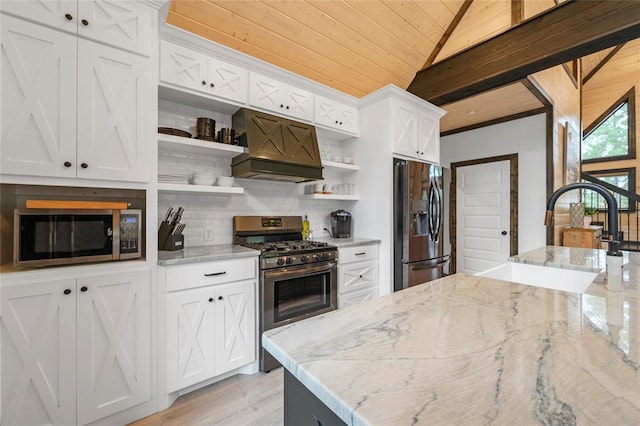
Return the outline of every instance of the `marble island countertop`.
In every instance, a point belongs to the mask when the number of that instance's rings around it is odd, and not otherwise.
[[[456,274],[348,308],[336,311],[266,332],[262,344],[302,383],[348,425],[475,424],[640,424],[640,294],[638,290],[640,254],[630,253],[625,256],[624,292],[612,292],[605,289],[602,273],[584,294],[567,293],[464,274]],[[558,266],[601,269],[599,250],[543,248],[518,257],[524,262],[559,262]]]

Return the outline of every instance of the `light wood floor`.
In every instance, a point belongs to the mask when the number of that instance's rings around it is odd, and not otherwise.
[[[133,423],[130,426],[175,425],[218,425],[241,426],[247,425],[264,426],[278,426],[283,425],[283,368],[279,368],[268,373],[257,373],[253,375],[237,375],[180,397],[173,405],[166,410]]]

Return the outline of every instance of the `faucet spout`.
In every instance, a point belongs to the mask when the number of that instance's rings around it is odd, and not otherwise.
[[[558,189],[552,194],[547,203],[547,210],[545,216],[545,225],[550,226],[552,222],[554,206],[561,195],[573,189],[590,189],[598,193],[604,197],[607,203],[607,209],[609,237],[610,241],[608,245],[607,256],[622,256],[619,250],[618,231],[618,208],[617,203],[613,195],[602,186],[591,183],[572,183]]]

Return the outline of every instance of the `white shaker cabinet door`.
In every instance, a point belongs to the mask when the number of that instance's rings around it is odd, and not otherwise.
[[[244,104],[247,102],[248,81],[248,73],[246,70],[215,58],[208,58],[207,77],[207,86],[209,93],[219,97],[235,101]]]
[[[130,50],[140,54],[148,56],[152,50],[151,27],[151,15],[148,9],[139,2],[128,0],[78,0],[78,34],[91,39],[122,49]]]
[[[63,425],[76,424],[76,358],[76,334],[75,279],[6,287],[2,288],[0,301],[1,323],[0,331],[2,383],[1,388],[2,412],[1,425],[59,424]]]
[[[150,163],[149,156],[152,130],[148,103],[151,87],[149,83],[150,67],[149,60],[140,56],[88,41],[78,39],[78,137],[77,156],[78,160],[77,177],[107,180],[120,180],[145,182],[149,180]]]
[[[378,284],[378,261],[373,262],[365,262],[343,265],[339,265],[339,285],[338,292],[340,294],[365,288],[369,288],[377,290]]]
[[[169,83],[194,90],[205,91],[207,86],[207,57],[203,54],[190,49],[164,40],[160,40],[160,80]]]
[[[150,270],[146,269],[125,273],[118,273],[77,279],[77,424],[85,424],[129,408],[149,400],[151,396],[151,339]]]
[[[283,83],[265,76],[255,73],[250,73],[250,83],[249,98],[251,105],[275,112],[281,111],[284,106],[282,99],[283,99]]]
[[[358,132],[358,111],[354,108],[350,107],[339,102],[316,95],[314,109],[314,120],[317,124],[321,124],[331,128],[357,134]]]
[[[295,118],[302,119],[306,121],[312,121],[313,117],[313,94],[305,90],[286,85],[283,92],[284,96],[283,101],[283,107],[280,109],[283,114],[289,115]]]
[[[167,353],[167,392],[173,392],[207,379],[214,376],[215,372],[214,343],[214,286],[209,286],[200,288],[169,293],[167,297],[166,313]]]
[[[0,10],[16,15],[42,25],[52,26],[76,34],[78,19],[77,12],[77,0],[42,0],[38,1],[16,0],[4,0],[0,2]]]
[[[440,135],[439,116],[420,111],[419,116],[419,144],[420,158],[431,163],[440,164],[440,143],[439,139]]]
[[[419,152],[418,143],[418,125],[419,127],[418,113],[415,106],[396,101],[392,102],[392,115],[391,119],[392,129],[393,151],[396,154],[407,157],[417,157]]]
[[[76,147],[76,37],[7,16],[0,15],[2,40],[1,64],[2,104],[1,172],[7,174],[75,177]]]
[[[255,361],[256,357],[255,297],[255,282],[252,280],[216,286],[215,315],[215,324],[216,346],[214,350],[215,354],[216,374],[221,374]]]

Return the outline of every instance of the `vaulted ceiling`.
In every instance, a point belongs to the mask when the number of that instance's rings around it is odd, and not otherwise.
[[[558,0],[321,0],[172,0],[167,17],[168,23],[354,96],[361,97],[390,83],[406,89],[420,70],[503,32],[529,18],[556,6]],[[517,83],[500,90],[479,95],[474,98],[441,106],[448,111],[441,125],[444,131],[454,129],[543,106],[521,85]],[[583,61],[583,77],[596,68],[614,48],[592,55]],[[502,99],[496,106],[495,99]],[[511,99],[508,105],[504,99]]]

